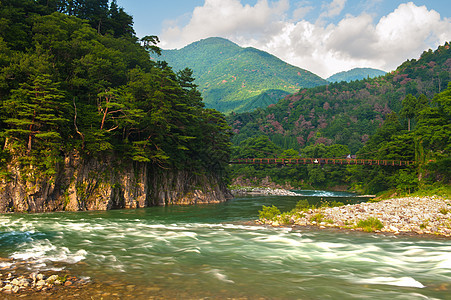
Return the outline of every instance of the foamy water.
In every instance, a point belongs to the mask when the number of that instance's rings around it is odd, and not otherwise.
[[[0,255],[33,262],[33,269],[67,268],[78,275],[101,279],[116,280],[144,287],[150,284],[156,284],[163,289],[177,289],[196,299],[211,294],[223,297],[240,297],[284,299],[306,298],[311,299],[359,299],[365,297],[372,299],[384,299],[391,297],[402,299],[446,299],[451,293],[451,240],[413,237],[386,236],[373,234],[282,228],[268,228],[237,223],[233,219],[243,220],[242,216],[238,216],[244,205],[255,207],[255,201],[267,200],[260,198],[238,200],[231,203],[205,207],[155,208],[141,210],[85,213],[66,213],[0,216]],[[271,203],[275,202],[278,197],[271,197]]]

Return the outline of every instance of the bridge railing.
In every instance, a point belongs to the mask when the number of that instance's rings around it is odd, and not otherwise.
[[[416,163],[413,161],[389,160],[380,160],[364,159],[348,158],[344,159],[340,158],[239,158],[231,161],[230,160],[230,164],[266,164],[287,165],[291,165],[316,164],[320,165],[322,164],[345,165],[370,165],[393,166],[408,166]]]

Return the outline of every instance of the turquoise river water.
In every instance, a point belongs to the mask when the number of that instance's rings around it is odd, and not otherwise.
[[[33,268],[42,270],[65,268],[75,275],[88,278],[93,281],[106,281],[133,286],[144,299],[157,291],[160,297],[197,299],[201,298],[302,299],[451,299],[451,240],[426,236],[401,236],[333,230],[319,230],[308,228],[276,228],[252,225],[250,221],[257,218],[262,205],[275,205],[284,210],[292,209],[298,201],[306,197],[255,196],[236,198],[225,203],[211,205],[158,207],[134,210],[123,210],[92,212],[0,215],[0,256],[30,261]],[[347,194],[316,191],[304,192],[310,201],[338,200],[348,204],[363,200]],[[0,261],[0,268],[9,263]]]

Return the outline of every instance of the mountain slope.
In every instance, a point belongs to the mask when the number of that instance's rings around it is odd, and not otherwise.
[[[189,45],[179,50],[163,50],[161,56],[155,59],[166,61],[176,71],[187,67],[193,70],[194,76],[201,92],[207,107],[214,108],[223,112],[242,112],[269,105],[277,102],[281,96],[299,91],[300,88],[311,87],[327,84],[327,81],[308,71],[288,64],[272,55],[254,48],[243,48],[228,40],[221,38],[208,38]]]
[[[355,68],[348,71],[345,71],[337,73],[327,78],[327,81],[332,82],[339,82],[344,81],[349,82],[357,80],[360,80],[368,78],[372,78],[385,75],[386,73],[387,72],[381,70],[370,68]]]
[[[449,42],[435,50],[424,51],[420,58],[406,61],[397,70],[380,77],[350,82],[331,83],[327,86],[323,86],[307,89],[303,89],[299,92],[288,96],[268,108],[250,113],[232,114],[228,121],[232,125],[235,135],[232,142],[236,145],[250,137],[261,135],[266,135],[275,143],[285,149],[292,148],[298,150],[306,146],[321,143],[326,145],[337,144],[347,145],[352,153],[356,152],[380,126],[390,113],[400,111],[402,107],[401,102],[409,93],[418,98],[423,93],[428,99],[432,99],[435,94],[445,90],[451,79],[451,52]]]

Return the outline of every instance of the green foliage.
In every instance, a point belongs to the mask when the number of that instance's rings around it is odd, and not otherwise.
[[[415,173],[411,171],[407,170],[398,170],[392,177],[394,182],[394,186],[395,186],[397,190],[410,193],[414,191],[418,186],[418,179]]]
[[[296,150],[303,157],[333,157],[344,158],[347,154],[356,153],[358,158],[389,160],[417,161],[417,165],[406,167],[354,166],[342,167],[326,165],[322,166],[315,165],[281,168],[258,168],[250,166],[242,167],[234,166],[233,176],[258,177],[270,176],[273,181],[280,184],[290,182],[296,186],[307,185],[324,188],[336,185],[349,184],[359,187],[362,193],[375,194],[394,187],[401,193],[412,192],[424,185],[439,181],[448,184],[451,177],[450,132],[449,88],[444,91],[444,83],[451,79],[441,72],[442,68],[437,62],[445,64],[451,57],[448,43],[416,61],[410,61],[399,67],[397,71],[375,79],[369,79],[347,83],[333,83],[328,86],[302,90],[297,94],[287,97],[274,106],[250,113],[229,115],[228,120],[236,134],[233,138],[233,143],[237,145],[250,138],[264,134],[275,145],[284,150],[276,151],[279,157],[286,157],[280,151],[289,150],[292,158]],[[431,78],[438,72],[443,80],[439,87],[442,92],[429,101],[438,90]],[[422,83],[423,88],[411,91],[410,78]],[[239,157],[240,151],[234,151],[233,157]]]
[[[274,220],[277,216],[281,214],[280,210],[275,206],[274,205],[270,206],[264,206],[263,204],[262,208],[263,209],[259,211],[259,219],[262,220]]]
[[[235,150],[234,157],[245,158],[268,158],[277,157],[277,156],[281,149],[278,147],[270,140],[265,136],[261,135],[259,136],[253,137],[241,142],[239,146]]]
[[[344,206],[344,203],[339,201],[335,201],[335,200],[331,202],[327,201],[322,201],[321,203],[321,207],[337,207]]]
[[[150,60],[148,51],[159,53],[158,38],[151,36],[139,40],[134,36],[131,17],[118,7],[116,1],[38,1],[25,0],[21,1],[3,1],[0,5],[0,123],[0,172],[4,173],[5,165],[16,157],[23,168],[39,171],[38,174],[54,175],[56,165],[63,160],[66,154],[75,151],[83,156],[102,157],[113,152],[124,160],[150,163],[156,167],[184,169],[199,173],[212,172],[226,176],[229,159],[231,131],[223,115],[211,109],[205,109],[191,70],[185,69],[176,74],[166,63],[155,63]]]
[[[282,213],[278,219],[281,224],[287,225],[291,223],[291,216],[292,216],[291,212],[285,212],[283,213]]]
[[[68,274],[63,275],[65,276],[58,276],[57,281],[58,279],[61,283],[65,283],[67,280]]]
[[[433,99],[431,107],[427,107],[420,111],[418,119],[417,129],[415,133],[415,137],[421,147],[422,153],[420,160],[424,165],[424,175],[435,181],[441,181],[449,183],[451,176],[451,99],[451,84],[441,93],[436,95]]]
[[[361,228],[365,231],[368,232],[372,232],[380,230],[384,227],[382,222],[378,219],[373,217],[370,217],[365,220],[359,220],[357,224],[356,223],[356,228]]]
[[[311,207],[307,199],[302,199],[298,201],[295,207],[295,210],[301,211],[305,211],[311,208]]]
[[[402,108],[400,112],[400,115],[406,118],[408,122],[408,131],[411,131],[411,127],[412,120],[416,122],[418,121],[420,114],[422,110],[428,107],[429,100],[427,98],[424,94],[421,94],[418,98],[418,99],[413,96],[410,94],[406,96],[402,102]]]
[[[263,165],[234,165],[231,170],[234,177],[243,176],[246,178],[251,178],[255,177],[260,178],[270,177],[272,181],[278,184],[289,184],[294,187],[311,186],[326,188],[325,187],[345,184],[348,174],[346,168],[332,165],[289,165],[285,166]],[[251,137],[241,142],[239,147],[233,147],[234,150],[232,154],[232,158],[274,158],[272,157],[291,159],[295,159],[303,157],[316,158],[344,158],[349,154],[349,150],[347,146],[339,145],[326,146],[322,144],[309,146],[305,148],[299,153],[293,149],[288,149],[284,150],[278,147],[270,140],[265,136],[261,135],[256,137]]]
[[[348,154],[357,154],[357,158],[406,160],[419,162],[414,168],[410,167],[403,169],[402,180],[395,180],[397,168],[370,166],[348,166],[344,172],[342,166],[332,170],[327,166],[310,166],[288,171],[280,169],[266,172],[276,183],[284,183],[283,175],[294,180],[319,187],[326,187],[344,183],[362,187],[362,192],[374,194],[397,186],[405,191],[417,189],[413,176],[417,177],[419,186],[437,181],[449,182],[451,166],[451,159],[449,154],[450,140],[450,93],[446,86],[451,79],[448,68],[451,57],[450,43],[446,43],[435,51],[426,51],[420,59],[407,61],[394,71],[378,78],[369,78],[359,81],[332,83],[327,86],[322,86],[301,90],[297,93],[286,97],[274,105],[248,113],[230,114],[227,119],[235,134],[232,141],[235,146],[251,137],[265,135],[277,146],[284,150],[291,149],[298,152],[305,157],[328,155],[326,147],[339,145],[349,150],[336,151],[332,157],[341,157]],[[259,174],[255,171],[253,177]]]
[[[429,196],[438,196],[446,198],[451,198],[451,185],[447,184],[444,184],[440,182],[436,182],[432,184],[425,184],[421,185],[419,189],[412,194],[414,196],[422,197]]]
[[[311,215],[310,221],[312,222],[321,223],[323,220],[325,216],[323,216],[325,215],[321,213],[317,213],[312,216]]]
[[[186,67],[192,68],[198,85],[207,106],[223,112],[241,112],[250,111],[259,107],[265,107],[276,102],[287,95],[296,91],[303,87],[312,87],[327,84],[326,81],[308,71],[289,65],[277,58],[265,52],[252,48],[242,48],[226,39],[218,38],[208,38],[189,45],[179,50],[162,50],[162,57],[176,70],[181,70]]]
[[[449,185],[451,162],[450,154],[451,134],[451,128],[449,120],[451,120],[451,101],[447,101],[451,94],[451,88],[448,89],[435,96],[430,106],[427,105],[428,101],[421,96],[417,99],[412,96],[405,97],[409,102],[410,112],[404,111],[405,117],[418,120],[416,126],[410,131],[404,131],[398,115],[392,114],[376,132],[358,153],[359,156],[376,159],[392,159],[412,161],[417,161],[416,165],[402,168],[372,167],[363,166],[348,168],[351,173],[351,178],[362,183],[365,188],[365,193],[377,193],[390,188],[395,188],[402,193],[412,192],[424,185],[439,181]]]
[[[449,213],[450,211],[451,213],[451,209],[443,208],[442,208],[438,211],[441,213],[445,215]]]
[[[427,228],[429,224],[429,221],[427,220],[424,221],[419,225],[420,229],[424,229],[423,230]]]

